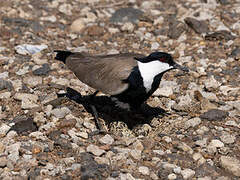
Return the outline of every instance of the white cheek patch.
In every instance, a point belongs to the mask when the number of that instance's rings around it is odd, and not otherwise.
[[[147,92],[151,89],[153,81],[156,75],[157,75],[163,72],[173,68],[173,67],[168,64],[169,63],[164,63],[157,60],[156,61],[152,61],[147,63],[142,63],[138,61],[138,65],[141,75],[143,79],[143,83],[145,88],[146,88],[146,92]]]

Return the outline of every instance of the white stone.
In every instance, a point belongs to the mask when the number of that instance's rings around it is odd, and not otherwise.
[[[23,79],[24,80],[22,81],[31,87],[35,87],[40,84],[42,84],[42,81],[43,83],[42,77],[38,76],[29,76],[31,77],[26,77]]]
[[[134,25],[130,22],[126,22],[126,24],[125,22],[121,28],[122,32],[123,31],[133,32],[134,28]]]
[[[141,158],[142,151],[134,149],[130,151],[131,156],[135,159],[138,160],[142,159]]]
[[[72,14],[72,11],[73,7],[69,4],[63,3],[65,4],[61,4],[59,7],[59,11],[69,16],[73,15]]]
[[[219,140],[215,139],[213,139],[210,143],[209,145],[211,146],[215,146],[213,147],[219,148],[224,147],[224,143]]]
[[[2,92],[4,93],[0,93],[0,99],[9,99],[11,96],[11,92]]]
[[[188,128],[197,126],[201,123],[201,119],[198,117],[190,119],[185,122],[185,129],[189,129]]]
[[[85,27],[85,22],[83,18],[79,18],[74,21],[73,22],[70,27],[71,31],[74,32],[81,32]]]
[[[151,50],[158,50],[160,45],[159,44],[158,42],[153,42],[151,45]]]
[[[3,123],[2,123],[0,127],[0,137],[3,136],[5,136],[11,127]]]
[[[168,179],[171,180],[175,180],[177,178],[176,174],[172,173],[168,175]]]
[[[63,107],[61,108],[56,108],[51,111],[51,115],[52,113],[55,117],[59,118],[63,118],[68,114],[71,112],[67,107]]]
[[[0,73],[0,78],[3,79],[8,78],[8,76],[9,72],[2,72],[4,73]]]
[[[91,152],[93,154],[97,156],[100,156],[106,152],[98,147],[99,146],[93,145],[92,144],[87,147],[87,152]]]
[[[236,138],[235,136],[230,134],[226,132],[224,132],[220,137],[221,141],[222,141],[227,144],[231,144],[235,142]]]
[[[204,83],[205,88],[210,91],[214,89],[216,89],[222,84],[218,82],[214,77],[215,76],[211,76],[211,77],[205,80]]]
[[[114,141],[114,139],[108,134],[107,134],[104,136],[100,139],[99,138],[99,142],[104,143],[102,144],[107,144],[111,145]]]
[[[16,46],[15,45],[15,49],[18,54],[25,55],[31,55],[41,51],[48,48],[48,46],[44,44],[40,45],[39,45],[24,44]]]
[[[140,166],[138,169],[141,174],[144,175],[149,175],[150,173],[149,168],[145,166]]]
[[[240,177],[240,161],[238,159],[228,156],[221,156],[220,159],[220,165],[228,171],[230,172],[234,175],[238,177]]]
[[[195,175],[195,171],[194,171],[191,169],[185,169],[181,171],[181,175],[183,176],[183,179],[190,179]]]

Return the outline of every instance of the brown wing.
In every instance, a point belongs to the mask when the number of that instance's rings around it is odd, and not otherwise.
[[[128,77],[132,71],[133,67],[137,66],[137,62],[133,57],[144,57],[140,54],[132,54],[128,53],[124,54],[109,55],[103,56],[89,56],[78,53],[75,53],[67,58],[66,64],[74,73],[81,81],[95,89],[111,95],[115,95],[120,93],[128,88],[129,84],[125,81]]]

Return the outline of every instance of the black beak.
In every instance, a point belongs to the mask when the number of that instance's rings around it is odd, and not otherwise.
[[[185,72],[189,72],[189,69],[187,67],[179,65],[179,64],[176,63],[172,66],[176,69],[179,69]]]

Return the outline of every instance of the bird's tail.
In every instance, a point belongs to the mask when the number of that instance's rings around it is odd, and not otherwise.
[[[68,51],[55,50],[53,51],[57,53],[55,57],[55,59],[61,61],[65,64],[66,60],[66,58],[72,54],[74,54],[72,52]]]

